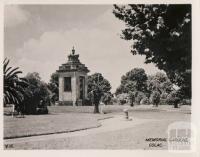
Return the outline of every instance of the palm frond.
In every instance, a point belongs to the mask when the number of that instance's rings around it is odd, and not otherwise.
[[[12,67],[8,67],[10,68],[5,69],[5,74],[7,74],[7,73],[11,68],[12,70]]]
[[[8,79],[12,77],[17,77],[18,74],[22,73],[22,71],[16,71],[17,69],[20,69],[18,67],[13,69],[13,70],[10,71],[6,76]],[[15,72],[14,71],[15,71]]]
[[[19,69],[18,67],[16,68],[8,67],[9,62],[10,61],[6,58],[3,63],[4,63],[4,100],[4,104],[14,104],[19,105],[24,99],[25,91],[25,87],[29,86],[26,80],[18,77],[18,73],[19,74],[23,72],[17,69]]]
[[[4,68],[3,66],[4,73],[6,69],[8,64],[9,64],[9,61],[6,57],[3,62],[4,66]]]

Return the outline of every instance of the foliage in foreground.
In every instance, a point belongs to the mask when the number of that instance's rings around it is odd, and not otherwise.
[[[168,77],[172,83],[180,87],[180,91],[184,98],[191,99],[191,4],[173,5],[166,5],[164,4],[160,5],[156,4],[152,5],[140,5],[132,4],[130,5],[114,5],[114,9],[113,12],[116,17],[121,20],[125,23],[126,27],[122,32],[122,38],[133,42],[131,51],[133,55],[139,54],[145,56],[145,63],[153,63],[160,69],[165,71]]]
[[[10,66],[9,65],[9,60],[7,59],[5,59],[3,63],[4,82],[4,97],[3,102],[4,100],[4,107],[7,104],[13,104],[18,108],[22,108],[22,105],[21,105],[24,99],[25,91],[25,89],[27,86],[28,85],[25,79],[19,77],[18,75],[22,73],[22,71],[18,70],[20,68],[14,68]]]

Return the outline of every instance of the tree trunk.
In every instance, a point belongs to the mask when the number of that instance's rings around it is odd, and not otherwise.
[[[94,113],[100,113],[99,110],[99,104],[94,104]]]
[[[130,106],[133,107],[134,105],[133,100],[131,100],[131,102]]]
[[[174,106],[174,108],[178,108],[178,103],[175,103]]]

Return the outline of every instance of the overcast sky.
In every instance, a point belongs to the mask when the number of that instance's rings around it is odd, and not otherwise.
[[[147,74],[153,74],[159,71],[153,64],[144,64],[144,56],[133,56],[130,51],[131,42],[120,39],[120,35],[121,31],[124,27],[124,23],[117,19],[112,12],[113,6],[111,5],[7,5],[5,8],[5,46],[4,44],[5,52],[5,57],[8,57],[11,61],[11,65],[19,67],[25,76],[29,72],[39,72],[42,79],[46,82],[48,82],[52,73],[56,71],[61,64],[66,62],[69,54],[73,46],[75,47],[76,53],[80,54],[80,61],[88,67],[91,72],[89,74],[96,72],[102,73],[105,78],[109,80],[112,86],[113,93],[120,83],[121,76],[133,68],[138,67],[144,68]]]

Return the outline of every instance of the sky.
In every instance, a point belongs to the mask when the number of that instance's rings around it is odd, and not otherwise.
[[[135,67],[144,68],[147,74],[154,74],[159,71],[153,64],[144,64],[145,56],[133,55],[130,52],[132,41],[126,41],[120,38],[121,29],[125,28],[125,24],[116,18],[112,12],[114,6],[110,5],[6,5],[4,9],[4,57],[10,58],[10,63],[12,66],[19,67],[23,71],[23,75],[25,75],[29,72],[38,72],[44,82],[49,82],[50,75],[56,71],[61,64],[66,63],[69,55],[73,46],[75,47],[76,53],[80,55],[80,61],[87,66],[90,71],[89,75],[97,72],[102,73],[105,78],[111,83],[113,93],[120,84],[121,76]]]

